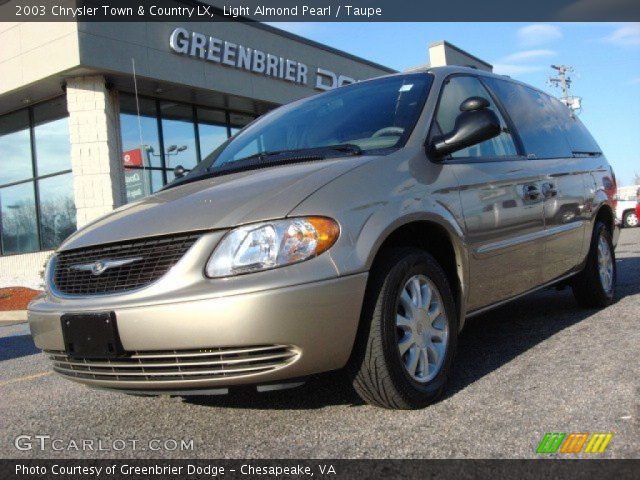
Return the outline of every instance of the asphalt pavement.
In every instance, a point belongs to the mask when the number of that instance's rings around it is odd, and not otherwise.
[[[601,311],[577,309],[570,290],[543,290],[469,321],[461,335],[453,380],[443,400],[421,411],[388,411],[363,404],[337,374],[323,375],[294,390],[258,394],[247,389],[221,397],[145,398],[92,390],[50,374],[47,358],[34,347],[25,324],[0,325],[0,458],[123,457],[284,458],[534,458],[537,445],[546,432],[610,432],[614,434],[604,454],[581,456],[613,458],[640,458],[639,400],[640,304],[640,228],[623,230],[618,248],[618,300],[613,306]]]

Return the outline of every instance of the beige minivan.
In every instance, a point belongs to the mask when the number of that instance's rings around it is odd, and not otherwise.
[[[29,306],[29,322],[36,345],[49,355],[56,373],[89,386],[139,394],[217,394],[239,385],[254,385],[261,391],[291,387],[320,372],[345,369],[363,400],[387,408],[422,408],[439,397],[451,373],[458,334],[467,318],[554,283],[570,284],[581,307],[607,307],[614,299],[616,275],[615,177],[603,153],[580,121],[559,101],[538,90],[508,78],[464,67],[443,67],[363,81],[278,108],[242,129],[192,170],[154,195],[123,207],[79,230],[63,243],[48,265],[46,293]]]

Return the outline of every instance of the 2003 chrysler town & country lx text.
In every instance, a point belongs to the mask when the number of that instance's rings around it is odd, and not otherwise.
[[[618,234],[614,219],[615,177],[604,155],[583,125],[562,103],[542,92],[511,79],[464,67],[443,67],[367,80],[280,107],[244,128],[184,176],[148,198],[123,207],[86,226],[67,239],[48,263],[46,292],[29,306],[29,322],[36,345],[50,356],[56,373],[87,385],[132,393],[213,394],[238,385],[255,385],[262,390],[288,387],[312,374],[346,368],[357,392],[369,403],[391,408],[421,408],[439,397],[451,371],[457,337],[467,318],[542,287],[569,282],[580,306],[605,307],[613,301],[616,278],[614,250]]]

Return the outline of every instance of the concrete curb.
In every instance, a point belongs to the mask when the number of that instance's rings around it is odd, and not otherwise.
[[[13,322],[11,323],[26,322],[27,320],[27,310],[16,310],[14,311],[0,311],[0,325],[5,322]]]

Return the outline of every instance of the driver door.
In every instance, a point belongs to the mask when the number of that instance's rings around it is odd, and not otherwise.
[[[470,274],[468,307],[471,311],[508,299],[535,287],[541,283],[544,245],[540,238],[544,234],[543,199],[541,192],[541,177],[521,153],[518,141],[505,117],[481,82],[476,76],[456,75],[447,79],[442,89],[431,136],[452,131],[462,102],[470,97],[478,96],[489,100],[489,107],[499,117],[502,127],[502,133],[496,137],[456,152],[444,160],[445,165],[453,171],[458,180],[461,205],[465,221],[467,243],[470,253],[469,264]]]

